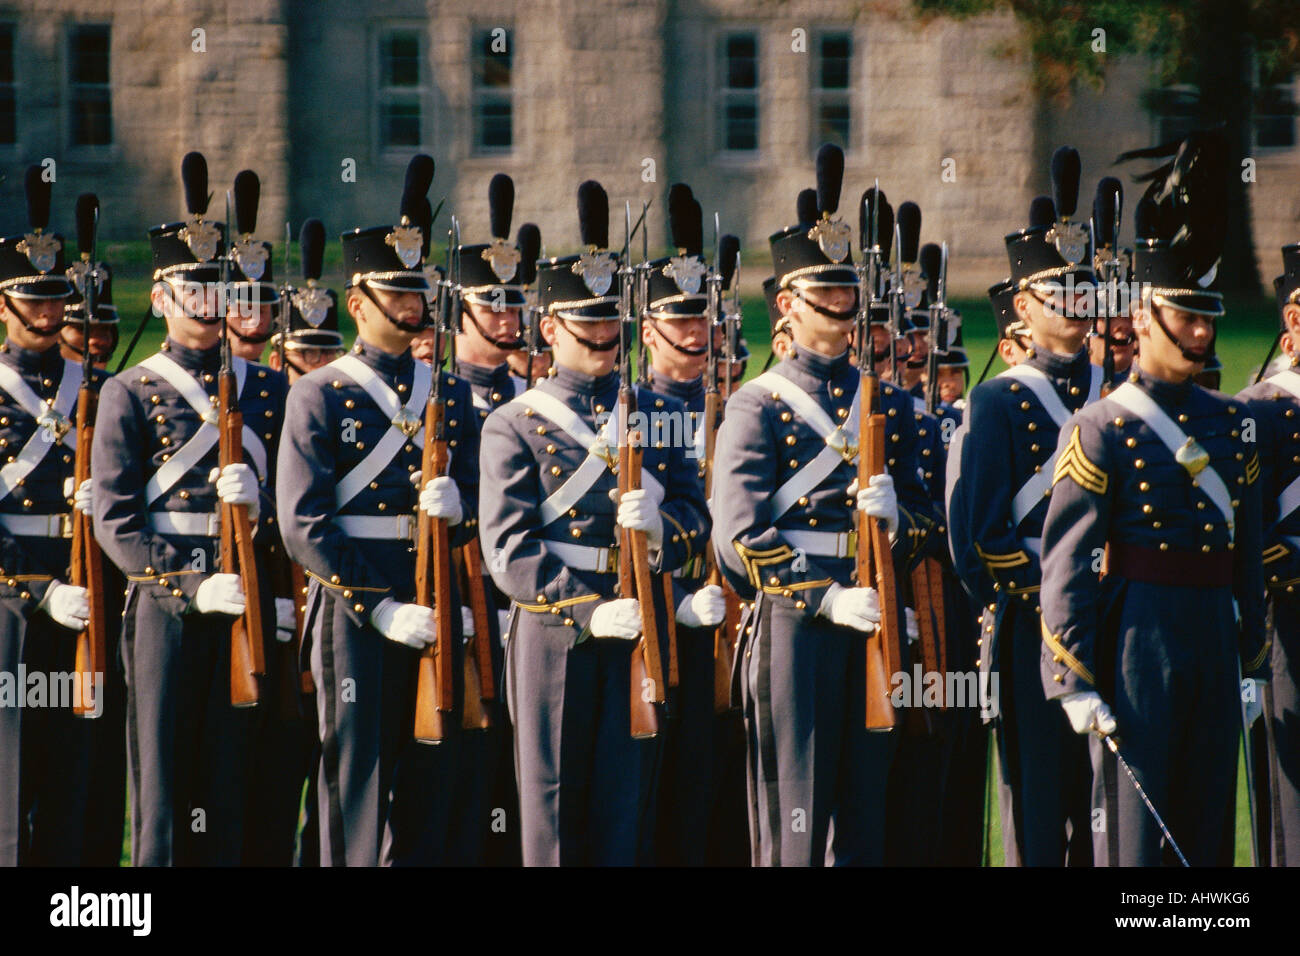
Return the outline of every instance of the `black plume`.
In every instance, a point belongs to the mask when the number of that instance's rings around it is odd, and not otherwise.
[[[78,252],[83,255],[90,256],[94,250],[99,208],[99,202],[97,196],[92,193],[83,193],[77,197],[75,208],[76,233]]]
[[[44,179],[42,166],[30,165],[26,172],[25,185],[29,225],[35,230],[43,230],[48,226],[50,218],[52,184]]]
[[[732,234],[724,234],[719,241],[719,256],[720,262],[716,264],[722,279],[722,286],[724,290],[730,289],[736,270],[739,258],[740,246],[740,240]]]
[[[1029,229],[1048,227],[1055,223],[1057,216],[1055,202],[1049,197],[1041,195],[1032,199],[1029,214]]]
[[[1135,212],[1135,234],[1137,239],[1160,239],[1159,216],[1159,210],[1155,201],[1149,196],[1143,196],[1138,202]]]
[[[530,222],[520,226],[516,238],[516,243],[520,250],[521,256],[520,268],[521,284],[530,285],[536,280],[537,262],[540,254],[541,244],[540,230],[536,224]]]
[[[497,173],[491,180],[489,186],[489,196],[491,233],[494,238],[508,239],[512,220],[515,191],[513,180],[507,174]]]
[[[919,258],[921,271],[927,282],[928,302],[933,303],[937,302],[940,273],[942,269],[942,249],[938,244],[928,243],[920,249]]]
[[[1217,130],[1193,131],[1180,145],[1167,173],[1152,180],[1146,194],[1157,203],[1160,238],[1168,239],[1177,248],[1195,277],[1206,275],[1221,259],[1227,224],[1228,144],[1222,132]]]
[[[210,198],[208,191],[208,168],[204,156],[195,150],[182,157],[181,174],[187,211],[192,216],[203,216],[207,211]]]
[[[1121,221],[1123,194],[1123,188],[1119,179],[1109,176],[1099,180],[1093,206],[1093,219],[1097,242],[1113,249],[1117,247]]]
[[[433,158],[423,153],[413,156],[407,167],[399,214],[414,223],[418,220],[421,210],[421,200],[425,199],[433,180],[435,165]]]
[[[1051,172],[1056,208],[1061,217],[1066,218],[1072,217],[1077,209],[1081,167],[1078,151],[1071,146],[1061,146],[1054,152],[1051,163]]]
[[[813,224],[818,218],[817,191],[812,188],[807,188],[799,192],[796,201],[798,223]]]
[[[915,263],[917,258],[921,225],[921,210],[915,202],[907,201],[899,207],[897,217],[900,236],[900,257],[902,263]]]
[[[838,208],[844,173],[844,154],[842,149],[836,145],[827,143],[820,147],[816,159],[817,203],[819,213],[828,216],[834,214]]]
[[[250,235],[255,232],[260,198],[260,180],[256,173],[250,170],[242,170],[234,179],[234,202],[236,231],[241,234]]]
[[[668,204],[669,226],[673,246],[679,249],[688,251],[698,245],[702,245],[702,213],[688,186],[678,182],[670,188]]]
[[[430,202],[427,196],[421,198],[417,212],[412,221],[421,231],[421,260],[428,260],[431,243],[432,233],[433,210]]]
[[[581,242],[585,245],[597,249],[608,249],[609,225],[609,213],[608,198],[605,190],[597,181],[587,180],[580,185],[578,191],[578,210]]]
[[[300,231],[300,248],[302,275],[305,280],[319,280],[323,271],[323,261],[326,238],[324,223],[316,217],[305,220]]]
[[[887,208],[888,204],[884,193],[872,186],[862,194],[859,212],[859,231],[861,250],[866,251],[871,247],[873,210],[877,203],[882,203]],[[877,233],[876,237],[877,245],[886,245],[890,242],[884,229],[884,218],[882,214],[877,220],[876,227]],[[892,211],[891,209],[889,230],[892,234]]]

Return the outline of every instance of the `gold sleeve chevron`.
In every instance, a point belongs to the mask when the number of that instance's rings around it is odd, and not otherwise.
[[[1246,464],[1245,469],[1245,473],[1247,484],[1254,484],[1258,477],[1260,468],[1258,454],[1256,452]]]
[[[751,584],[758,590],[765,588],[762,578],[762,567],[769,565],[778,564],[793,558],[794,554],[792,549],[787,545],[783,544],[778,547],[766,550],[753,549],[749,548],[737,541],[732,542],[745,568],[747,576]]]
[[[1262,558],[1262,564],[1268,564],[1280,560],[1286,557],[1289,553],[1288,549],[1281,543],[1277,543],[1263,551]]]
[[[1095,685],[1095,679],[1091,672],[1061,644],[1058,636],[1051,633],[1044,622],[1040,621],[1042,638],[1054,655],[1060,658],[1072,672],[1091,685]]]
[[[1029,563],[1029,557],[1023,549],[1018,551],[1004,554],[997,554],[984,551],[976,541],[974,546],[979,557],[986,564],[990,571],[1008,570]]]
[[[1082,448],[1080,440],[1080,429],[1077,424],[1065,449],[1058,459],[1053,476],[1053,486],[1067,476],[1073,479],[1080,487],[1099,495],[1105,495],[1108,485],[1108,475],[1088,459]]]

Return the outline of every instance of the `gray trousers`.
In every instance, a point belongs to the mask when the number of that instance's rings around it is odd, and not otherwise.
[[[514,728],[516,774],[519,788],[523,862],[524,866],[635,865],[651,863],[658,766],[662,744],[661,738],[633,739],[630,733],[630,658],[635,641],[590,638],[578,644],[576,628],[562,625],[557,617],[514,609],[506,662],[507,699]]]
[[[793,600],[760,594],[750,624],[755,628],[745,652],[752,804],[756,842],[754,864],[765,866],[878,865],[884,860],[886,788],[898,732],[874,732],[865,730],[865,635],[857,630],[841,627],[794,608]]]
[[[128,695],[128,767],[131,786],[133,866],[202,865],[237,865],[240,861],[248,757],[255,710],[230,706],[230,616],[175,613],[177,603],[165,589],[152,585],[132,585],[127,600],[122,645]]]

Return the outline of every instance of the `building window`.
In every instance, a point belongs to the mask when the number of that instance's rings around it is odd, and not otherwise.
[[[422,33],[413,29],[385,29],[377,36],[377,87],[376,91],[377,143],[380,151],[417,149],[423,144],[424,64]]]
[[[759,146],[759,69],[757,32],[726,32],[719,37],[716,62],[717,116],[717,147],[720,151],[732,153],[757,153]]]
[[[852,36],[849,32],[826,32],[816,38],[812,89],[813,93],[814,138],[813,143],[814,148],[823,143],[832,143],[847,150],[851,141],[851,82]]]
[[[498,26],[476,29],[473,34],[472,77],[473,146],[476,153],[508,153],[513,147],[513,30]]]
[[[113,139],[110,82],[110,28],[106,25],[79,25],[72,28],[69,39],[69,125],[70,144],[75,147],[111,146]]]
[[[14,145],[17,141],[14,55],[14,40],[15,28],[13,23],[0,23],[0,145]]]
[[[1294,77],[1290,77],[1287,82],[1280,84],[1264,85],[1256,90],[1254,121],[1254,135],[1256,148],[1293,148],[1296,144],[1296,114]]]
[[[1153,116],[1156,127],[1156,143],[1179,142],[1199,127],[1198,113],[1199,91],[1195,86],[1183,84],[1152,90],[1147,97],[1149,109]]]

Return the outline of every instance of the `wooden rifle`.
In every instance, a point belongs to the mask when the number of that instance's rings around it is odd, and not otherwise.
[[[926,674],[933,673],[940,675],[939,691],[941,709],[948,709],[944,693],[946,666],[946,615],[943,584],[943,569],[940,560],[927,554],[918,561],[911,573],[912,596],[916,612],[923,669]],[[939,402],[938,374],[939,353],[947,350],[948,332],[948,314],[946,303],[947,242],[941,248],[938,263],[927,254],[925,264],[929,286],[929,315],[926,394],[926,411],[934,416]]]
[[[220,508],[221,558],[222,572],[239,574],[245,599],[245,612],[231,624],[231,656],[230,690],[232,707],[245,707],[257,705],[259,697],[257,677],[266,674],[259,580],[248,506],[223,503]],[[242,439],[243,419],[238,404],[238,388],[233,368],[227,326],[230,286],[230,259],[232,252],[228,249],[221,259],[221,327],[220,350],[221,361],[218,380],[219,464],[221,468],[243,461]],[[227,192],[226,222],[230,222],[230,198]]]
[[[724,332],[724,355],[727,392],[731,392],[731,369],[734,361],[733,340],[722,304],[723,287],[729,285],[738,289],[739,250],[738,242],[715,241],[714,269],[708,278],[708,344],[703,428],[705,432],[704,453],[704,489],[707,501],[712,498],[717,430],[723,417],[723,404],[717,385],[718,375],[714,333],[720,322]],[[722,588],[726,611],[722,624],[714,630],[714,711],[722,714],[731,709],[731,679],[741,612],[739,597],[722,576],[711,544],[705,551],[706,584]]]
[[[443,714],[453,711],[452,569],[448,529],[446,520],[432,518],[422,509],[418,510],[415,579],[415,603],[434,610],[435,640],[421,653],[418,668],[414,736],[419,743],[436,744],[443,740],[446,730]],[[447,264],[435,327],[434,360],[431,390],[424,421],[425,439],[422,458],[421,483],[446,474],[449,459],[440,363],[443,345],[442,336],[452,328],[452,311],[459,308],[459,286],[451,276],[458,237],[457,222],[453,216],[448,235]]]
[[[875,520],[862,511],[856,511],[856,576],[858,586],[877,589],[881,621],[866,638],[865,727],[870,730],[893,730],[897,719],[890,696],[892,676],[898,672],[901,658],[901,615],[897,599],[893,561],[887,527],[883,521]],[[886,420],[882,410],[881,385],[871,360],[869,311],[875,292],[880,256],[877,233],[878,202],[871,209],[871,245],[866,251],[866,264],[859,267],[859,309],[856,332],[859,349],[859,381],[858,488],[867,489],[871,477],[886,473]],[[893,311],[902,307],[902,284],[899,276],[892,291],[891,327],[898,318]],[[891,363],[895,361],[893,327],[890,338]]]
[[[666,700],[647,539],[645,533],[619,527],[618,594],[620,598],[633,598],[639,601],[642,633],[630,657],[630,728],[633,738],[655,737],[659,731],[659,714],[656,706]],[[631,233],[630,210],[628,205],[625,209],[625,246],[620,275],[618,490],[620,497],[641,487],[643,436],[628,427],[636,405],[628,327],[633,321],[633,270],[628,264]]]
[[[102,702],[95,697],[102,690],[107,664],[107,630],[102,553],[95,540],[92,518],[73,508],[70,583],[86,589],[90,608],[87,625],[77,636],[75,647],[75,664],[78,692],[73,708],[75,717],[96,718],[103,712]],[[91,475],[91,453],[98,396],[94,386],[90,328],[97,306],[99,276],[95,259],[95,241],[98,219],[98,200],[94,195],[84,194],[78,198],[76,209],[77,239],[83,264],[83,293],[85,316],[82,362],[82,380],[78,393],[76,417],[76,445],[74,469],[74,493]]]

